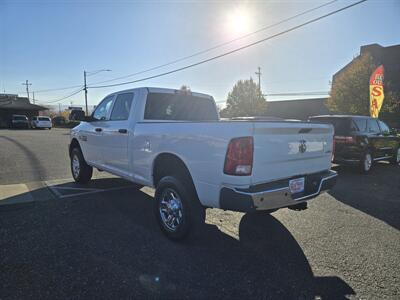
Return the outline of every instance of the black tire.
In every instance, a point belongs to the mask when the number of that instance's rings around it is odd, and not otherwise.
[[[156,219],[163,233],[170,239],[176,241],[185,239],[188,236],[189,232],[193,235],[201,230],[205,223],[205,208],[203,207],[198,199],[192,183],[190,181],[192,180],[179,179],[173,176],[166,176],[160,180],[157,186],[155,194],[154,208],[153,208]],[[166,220],[167,216],[171,215],[174,214],[172,220],[176,219],[176,222],[170,221],[177,227],[173,228],[169,227]],[[165,205],[165,201],[162,201],[166,199],[172,207]],[[175,193],[174,197],[170,197],[171,193]],[[162,211],[164,206],[164,211],[170,211],[163,213]],[[176,200],[175,204],[170,202]]]
[[[368,174],[370,171],[372,167],[373,162],[373,158],[371,153],[370,151],[366,151],[362,156],[360,161],[359,170],[361,174]]]
[[[389,161],[391,164],[400,166],[400,147],[398,148],[394,151],[392,158]]]
[[[71,152],[70,161],[71,159],[70,167],[71,165],[71,172],[75,182],[82,184],[88,183],[91,179],[93,171],[93,168],[87,164],[80,149],[78,148],[74,148]],[[76,169],[76,165],[74,165],[77,161],[79,163],[79,167],[80,168]]]

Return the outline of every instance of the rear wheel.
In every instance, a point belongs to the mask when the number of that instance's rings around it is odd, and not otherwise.
[[[161,179],[156,188],[154,206],[154,214],[161,229],[166,236],[173,240],[181,240],[187,237],[189,232],[193,233],[201,228],[205,221],[205,209],[199,201],[195,192],[191,187],[191,184],[183,184],[184,181],[172,176],[166,176]]]
[[[400,166],[400,147],[398,148],[396,148],[398,149],[394,151],[393,157],[389,160],[391,164],[398,165]]]
[[[93,168],[86,163],[83,157],[81,150],[78,148],[74,148],[71,152],[71,170],[74,180],[78,183],[84,184],[85,183],[89,182],[92,176]]]
[[[367,153],[366,151],[362,157],[360,164],[360,172],[364,174],[367,174],[370,170],[372,166],[373,161],[371,153],[368,150]]]

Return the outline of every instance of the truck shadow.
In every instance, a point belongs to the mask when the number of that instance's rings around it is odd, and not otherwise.
[[[379,162],[374,165],[370,173],[366,175],[359,174],[355,168],[338,166],[333,168],[339,173],[337,185],[328,193],[337,200],[343,203],[383,221],[395,228],[400,229],[400,200],[400,167],[392,165],[385,162]]]
[[[318,296],[324,299],[342,299],[355,293],[351,287],[339,277],[321,277],[315,276],[301,247],[289,231],[272,215],[238,214],[240,218],[238,239],[222,232],[214,224],[207,224],[197,237],[182,243],[171,242],[162,235],[152,215],[152,197],[137,189],[130,189],[82,196],[61,201],[43,202],[26,209],[0,211],[0,226],[5,234],[1,235],[2,253],[0,280],[5,288],[1,294],[5,297],[18,297],[18,295],[43,296],[50,298],[105,298],[198,299],[216,298],[229,299],[313,299]]]

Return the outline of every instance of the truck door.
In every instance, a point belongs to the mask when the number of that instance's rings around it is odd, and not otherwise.
[[[124,93],[121,93],[117,95],[111,112],[110,119],[103,131],[103,148],[102,148],[105,167],[109,168],[122,175],[130,176],[130,164],[128,150],[128,144],[130,135],[133,135],[133,111],[134,93],[132,92],[128,92]],[[132,118],[129,118],[131,114]],[[131,122],[132,126],[130,126]]]
[[[103,161],[102,152],[103,141],[102,143],[103,131],[105,127],[106,127],[109,119],[114,97],[114,94],[103,99],[94,112],[92,116],[93,120],[86,125],[79,134],[79,138],[80,142],[86,161],[90,162],[96,165],[102,165]]]
[[[382,147],[381,149],[385,157],[396,155],[398,153],[395,153],[396,147],[397,146],[396,137],[392,134],[391,133],[390,128],[383,122],[379,120],[378,122],[381,130],[382,138]]]
[[[384,156],[384,139],[381,133],[378,123],[376,119],[371,118],[369,119],[368,120],[368,140],[371,146],[373,159],[380,158]]]

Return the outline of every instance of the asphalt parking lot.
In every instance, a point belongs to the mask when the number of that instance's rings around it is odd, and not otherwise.
[[[171,242],[161,234],[152,215],[152,191],[146,188],[139,190],[129,182],[95,171],[95,179],[87,186],[78,186],[72,182],[67,151],[68,129],[35,130],[0,130],[0,299],[19,299],[23,298],[48,299],[69,298],[82,299],[139,298],[162,299],[184,298],[197,299],[215,298],[238,299],[400,299],[400,168],[379,162],[368,176],[363,176],[349,169],[336,167],[340,174],[337,185],[332,191],[311,201],[307,210],[300,212],[284,209],[269,215],[244,214],[213,209],[207,210],[207,226],[198,239],[190,239],[182,244]]]

